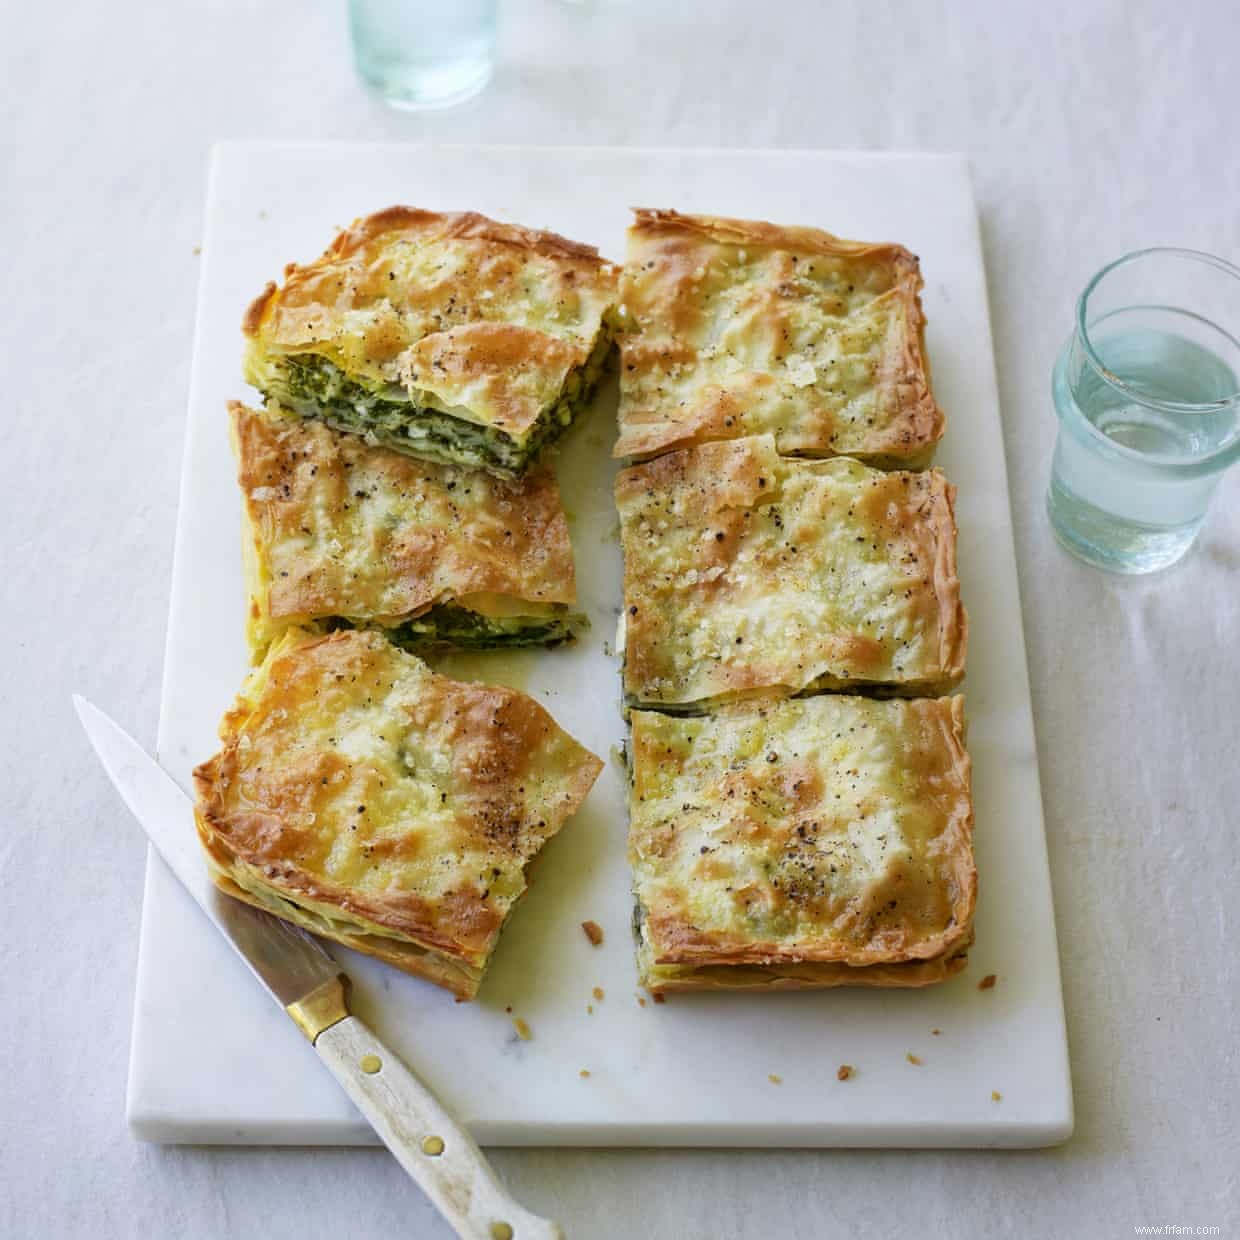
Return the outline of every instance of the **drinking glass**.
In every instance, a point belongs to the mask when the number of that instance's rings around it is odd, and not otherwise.
[[[1048,514],[1057,537],[1070,552],[1096,566],[1123,573],[1145,573],[1171,565],[1189,549],[1202,525],[1219,479],[1240,452],[1240,268],[1208,254],[1185,249],[1155,248],[1127,254],[1095,274],[1078,300],[1075,328],[1054,369],[1052,390],[1059,426],[1047,498]]]
[[[442,108],[461,102],[480,92],[490,79],[494,57],[497,0],[350,0],[349,15],[356,68],[361,78],[395,108],[407,110]]]

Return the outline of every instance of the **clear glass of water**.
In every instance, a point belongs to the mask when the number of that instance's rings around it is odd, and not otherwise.
[[[349,0],[349,16],[356,68],[362,79],[396,109],[413,110],[441,108],[460,103],[481,91],[490,79],[494,62],[497,0]]]
[[[1240,269],[1212,255],[1184,249],[1156,248],[1128,254],[1097,273],[1078,299],[1076,326],[1054,369],[1052,389],[1059,426],[1047,499],[1048,514],[1058,539],[1071,553],[1096,566],[1123,573],[1145,573],[1169,566],[1187,553],[1202,525],[1220,476],[1240,455]]]

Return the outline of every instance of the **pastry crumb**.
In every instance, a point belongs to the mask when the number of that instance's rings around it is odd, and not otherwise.
[[[532,1034],[529,1026],[525,1020],[519,1017],[513,1019],[513,1026],[519,1038],[526,1041],[531,1040]]]
[[[781,1075],[771,1073],[773,1074],[768,1074],[768,1081],[775,1085],[781,1085],[783,1082]]]
[[[602,987],[596,986],[592,989],[592,994],[595,999],[600,1001],[604,999],[605,993]]]
[[[644,1008],[646,1005],[646,1000],[644,997],[638,996],[637,1001],[639,1005]]]
[[[504,1010],[506,1014],[512,1014],[512,1005],[506,1005]]]
[[[941,1036],[941,1029],[935,1028],[930,1031],[933,1036]]]
[[[202,251],[202,245],[194,246],[192,251],[195,256],[201,255]]]
[[[837,1070],[837,1080],[841,1081],[845,1081],[853,1077],[855,1073],[854,1066],[847,1064],[841,1064]]]
[[[923,1062],[921,1058],[912,1052],[908,1052],[906,1055],[906,1060],[911,1064],[915,1066],[921,1066]]]
[[[662,1004],[666,1003],[666,997],[662,992],[653,994],[653,999],[656,1004]]]
[[[586,936],[594,947],[602,944],[604,939],[603,929],[593,920],[586,920],[580,924]]]
[[[997,977],[995,974],[988,974],[979,981],[977,989],[982,990],[987,990],[991,989],[996,985]]]
[[[587,1014],[593,1015],[594,1009],[592,1004],[587,1004],[586,1007]]]
[[[585,1078],[589,1078],[591,1074],[590,1070],[582,1068],[579,1072],[579,1076],[584,1079]]]
[[[991,1090],[991,1098],[992,1102],[997,1102],[1001,1101],[1002,1096],[1000,1092],[996,1090]]]

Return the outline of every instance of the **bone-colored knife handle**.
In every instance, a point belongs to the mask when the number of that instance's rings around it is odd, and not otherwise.
[[[314,1039],[314,1046],[325,1063],[395,1157],[463,1240],[564,1240],[560,1225],[526,1211],[503,1188],[476,1143],[413,1073],[358,1016],[350,1016],[323,1030]]]

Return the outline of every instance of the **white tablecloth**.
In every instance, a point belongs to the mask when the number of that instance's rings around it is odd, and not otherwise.
[[[446,1236],[417,1192],[384,1152],[145,1148],[127,1134],[123,1105],[144,845],[89,754],[68,702],[75,688],[108,706],[148,744],[155,730],[208,143],[222,137],[960,149],[972,156],[981,207],[1079,1113],[1076,1138],[1054,1152],[497,1152],[498,1167],[529,1205],[563,1219],[578,1237],[1128,1235],[1141,1223],[1240,1228],[1237,1052],[1240,618],[1240,473],[1223,486],[1204,541],[1182,568],[1146,581],[1115,580],[1076,564],[1054,546],[1041,503],[1054,427],[1047,382],[1077,291],[1096,267],[1129,247],[1172,242],[1240,258],[1240,104],[1235,71],[1240,15],[1233,2],[797,3],[635,3],[625,11],[582,13],[552,0],[504,4],[498,77],[480,100],[425,119],[392,114],[363,94],[350,77],[342,4],[273,0],[161,5],[64,1],[6,8],[0,37],[3,339],[6,449],[0,456],[5,635],[3,782],[10,808],[0,835],[0,987],[7,1031],[0,1054],[0,1234],[7,1236]],[[830,225],[830,203],[807,203],[804,217]]]

